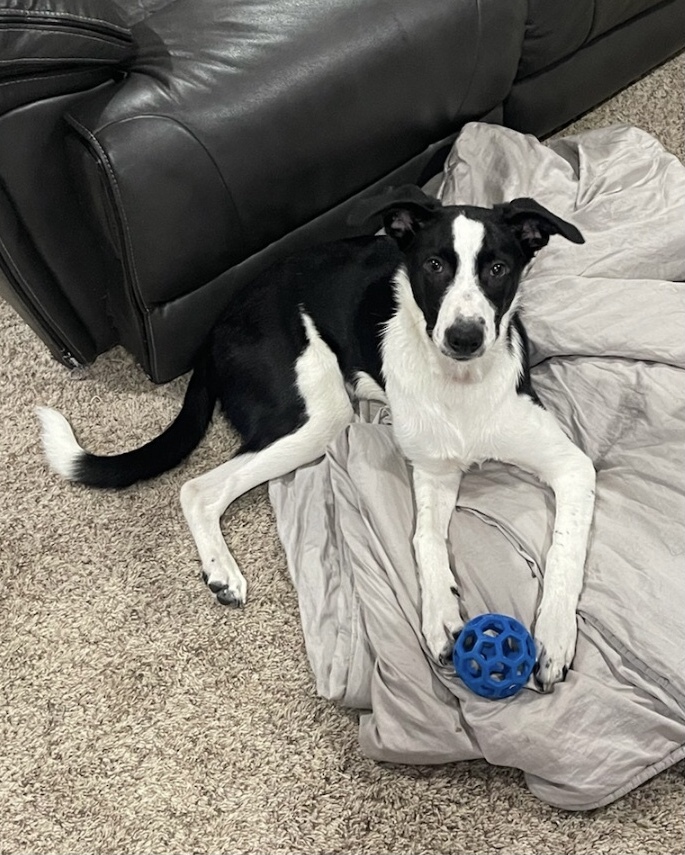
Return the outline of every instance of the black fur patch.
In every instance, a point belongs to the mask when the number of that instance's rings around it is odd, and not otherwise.
[[[352,383],[360,370],[366,372],[382,386],[380,350],[381,331],[394,309],[391,279],[403,258],[394,241],[386,237],[365,237],[331,243],[298,255],[267,271],[235,295],[212,334],[211,348],[212,380],[224,413],[243,439],[241,451],[257,451],[305,424],[306,409],[296,387],[295,363],[306,347],[307,339],[301,316],[303,310],[309,315],[321,336],[335,354],[344,378]]]

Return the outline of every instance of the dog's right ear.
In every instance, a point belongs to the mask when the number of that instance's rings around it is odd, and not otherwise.
[[[367,226],[380,215],[385,232],[401,245],[409,241],[413,236],[442,206],[438,200],[425,194],[417,185],[406,185],[398,188],[390,188],[382,194],[360,200],[354,205],[347,219],[348,225],[355,227]]]

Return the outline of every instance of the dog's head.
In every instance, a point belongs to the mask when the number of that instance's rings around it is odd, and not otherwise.
[[[523,271],[536,252],[547,244],[551,235],[559,235],[575,243],[583,243],[583,237],[574,226],[558,217],[531,198],[518,198],[490,209],[470,206],[442,206],[415,186],[395,189],[383,196],[368,200],[359,213],[367,219],[380,214],[387,234],[395,239],[402,250],[414,299],[424,316],[427,334],[441,353],[454,360],[465,362],[483,356],[506,329]]]

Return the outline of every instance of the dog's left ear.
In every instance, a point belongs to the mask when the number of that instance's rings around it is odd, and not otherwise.
[[[420,188],[414,185],[407,185],[390,189],[379,195],[360,200],[356,203],[347,219],[348,224],[354,227],[367,225],[377,217],[382,217],[382,223],[387,234],[397,240],[401,245],[410,241],[413,236],[442,206],[438,200],[425,194]]]
[[[532,258],[535,253],[547,244],[551,235],[558,234],[570,241],[577,244],[584,244],[584,239],[577,227],[558,217],[531,198],[517,198],[506,204],[494,206],[500,211],[505,221],[515,232],[525,252]]]

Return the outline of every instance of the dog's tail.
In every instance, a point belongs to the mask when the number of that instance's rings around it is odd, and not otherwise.
[[[216,396],[209,381],[209,368],[207,358],[203,356],[196,366],[187,388],[182,408],[177,417],[162,434],[136,450],[110,456],[98,456],[85,451],[78,443],[68,422],[57,410],[39,406],[37,413],[42,425],[42,444],[49,465],[56,473],[69,480],[101,488],[123,488],[142,480],[150,479],[175,467],[193,451],[205,434],[212,417]]]

